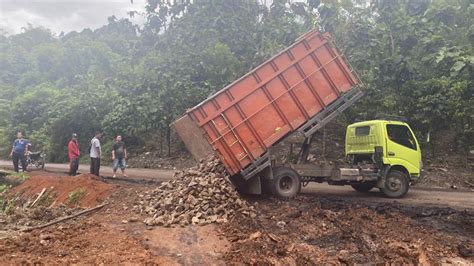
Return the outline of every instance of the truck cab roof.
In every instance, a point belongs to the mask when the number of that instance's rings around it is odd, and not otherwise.
[[[370,125],[377,124],[387,124],[387,123],[391,124],[408,125],[406,122],[395,120],[390,120],[374,119],[376,120],[372,120],[357,122],[352,124],[347,127],[357,127]]]

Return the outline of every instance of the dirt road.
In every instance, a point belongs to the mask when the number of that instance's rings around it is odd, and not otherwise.
[[[317,184],[313,183],[302,189],[303,194],[316,194],[320,196],[354,198],[370,202],[396,202],[409,205],[423,205],[430,206],[451,207],[457,209],[474,209],[474,191],[463,191],[448,189],[430,188],[413,186],[405,198],[395,200],[385,198],[375,189],[369,193],[359,193],[354,191],[351,187],[345,186],[332,186],[325,184]],[[175,170],[159,169],[147,169],[131,168],[127,169],[130,181],[137,180],[151,180],[156,182],[160,182],[168,180],[172,177]],[[46,171],[57,172],[67,172],[69,166],[66,164],[54,164],[50,163],[46,165]],[[112,169],[108,166],[101,166],[101,173],[105,176],[112,176]],[[79,172],[84,173],[89,173],[89,165],[80,165]],[[11,161],[0,161],[0,167],[7,168],[11,168]]]
[[[377,189],[373,189],[370,193],[361,193],[354,191],[350,186],[332,186],[325,184],[311,184],[302,190],[303,194],[312,195],[316,194],[320,196],[350,198],[372,202],[382,202],[399,203],[409,205],[419,205],[430,206],[449,207],[457,209],[474,209],[474,192],[470,191],[463,191],[434,188],[419,187],[413,186],[408,193],[403,199],[391,199],[385,198]]]
[[[172,177],[175,170],[159,169],[148,169],[128,168],[127,173],[130,177],[137,178],[142,178],[153,179],[157,181],[164,181],[168,180]],[[47,163],[45,169],[47,171],[65,173],[69,171],[69,165],[67,164]],[[109,177],[113,175],[113,172],[111,166],[106,166],[102,165],[100,171],[101,175]],[[3,160],[0,160],[0,168],[13,169],[12,162]],[[85,164],[80,164],[78,172],[81,173],[90,173],[90,166]],[[37,170],[34,166],[29,170],[35,171]],[[121,176],[120,169],[118,172],[118,176]]]

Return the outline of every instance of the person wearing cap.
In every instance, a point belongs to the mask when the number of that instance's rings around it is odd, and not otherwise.
[[[74,176],[78,173],[77,172],[79,165],[79,160],[80,152],[78,143],[77,138],[77,134],[73,133],[68,145],[68,154],[70,162],[70,165],[69,176]]]

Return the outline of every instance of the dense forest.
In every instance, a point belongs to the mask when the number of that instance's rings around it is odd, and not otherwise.
[[[36,149],[48,151],[50,161],[66,161],[66,142],[73,132],[78,132],[82,149],[86,150],[89,140],[97,128],[105,131],[106,146],[110,145],[113,134],[122,133],[131,147],[154,146],[164,157],[169,155],[171,146],[177,145],[169,125],[188,108],[193,106],[261,63],[292,42],[301,34],[313,28],[332,33],[337,43],[363,81],[366,95],[358,104],[345,114],[345,120],[370,119],[381,114],[393,114],[407,117],[420,139],[429,135],[432,141],[443,139],[446,130],[454,134],[451,144],[457,154],[466,154],[473,148],[474,92],[474,3],[470,0],[317,0],[300,1],[214,0],[174,1],[147,0],[146,13],[130,13],[136,16],[146,16],[145,25],[135,25],[127,19],[108,18],[108,24],[95,30],[87,29],[57,35],[44,28],[28,25],[20,34],[0,36],[0,150],[2,157],[7,155],[16,130],[23,130]]]

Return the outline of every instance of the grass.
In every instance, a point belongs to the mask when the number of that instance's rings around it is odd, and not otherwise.
[[[79,188],[75,190],[70,192],[68,196],[68,203],[71,204],[77,205],[81,199],[85,196],[85,192],[86,192],[84,188]]]
[[[6,195],[9,189],[12,187],[20,184],[29,178],[28,174],[23,172],[19,173],[15,173],[3,172],[2,170],[0,177],[0,210],[5,210],[9,208],[6,208],[10,205],[6,198]]]
[[[1,186],[0,184],[0,209],[3,209],[3,206],[5,202],[4,197],[4,195],[8,189],[8,186],[6,184],[2,184]]]
[[[11,187],[11,185],[2,183],[0,183],[0,212],[2,212],[2,211],[6,214],[10,214],[14,209],[12,202],[7,199],[6,200],[6,195]]]
[[[46,191],[42,196],[37,202],[35,205],[36,206],[44,206],[48,207],[49,206],[52,204],[55,197],[55,193],[51,191]]]
[[[8,178],[21,181],[22,182],[29,178],[29,175],[27,173],[23,172],[18,172],[20,173],[13,173],[8,175]]]

